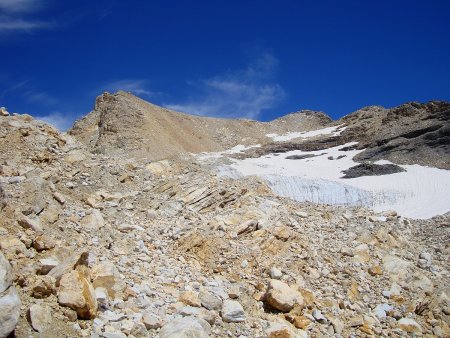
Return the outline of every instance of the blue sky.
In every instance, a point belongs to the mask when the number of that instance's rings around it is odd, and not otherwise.
[[[368,105],[394,106],[409,101],[450,100],[450,1],[428,0],[280,1],[200,1],[140,0],[118,1],[0,0],[0,104],[13,112],[26,113],[43,118],[64,129],[91,110],[96,96],[105,91],[127,90],[153,103],[196,114],[225,117],[240,117],[267,120],[301,109],[323,110],[334,119]]]

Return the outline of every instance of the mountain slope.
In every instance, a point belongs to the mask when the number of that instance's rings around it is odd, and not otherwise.
[[[94,109],[91,113],[76,123],[69,133],[87,145],[92,151],[111,154],[126,153],[141,157],[146,157],[154,160],[172,157],[180,153],[212,151],[218,151],[230,148],[239,144],[251,144],[267,142],[266,133],[285,132],[293,130],[307,130],[317,128],[331,121],[325,114],[308,112],[291,114],[285,117],[267,123],[250,120],[236,119],[223,119],[195,116],[177,112],[151,104],[128,93],[121,91],[115,94],[105,93],[97,98]]]

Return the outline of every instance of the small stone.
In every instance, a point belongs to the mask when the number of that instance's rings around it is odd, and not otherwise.
[[[0,107],[0,116],[6,117],[10,115],[11,114],[7,111],[5,107]]]
[[[298,216],[301,218],[306,218],[308,217],[308,213],[307,213],[303,211],[297,211],[296,214]]]
[[[32,296],[39,299],[48,297],[53,294],[56,294],[56,290],[55,285],[56,281],[54,277],[44,275],[42,276],[37,276],[36,280],[32,286]]]
[[[134,326],[134,322],[133,321],[129,319],[124,319],[126,320],[121,321],[121,331],[127,335],[129,335],[131,332]]]
[[[383,272],[381,266],[377,265],[369,267],[368,272],[371,276],[382,275]]]
[[[145,326],[148,330],[153,329],[157,329],[161,328],[163,324],[160,318],[153,314],[147,312],[143,314],[142,321],[143,322]]]
[[[82,250],[83,251],[78,251],[52,269],[48,274],[56,279],[57,284],[63,275],[72,271],[76,265],[86,265],[89,257],[89,252]]]
[[[39,218],[31,218],[20,213],[18,213],[17,220],[17,221],[23,228],[27,229],[31,229],[37,233],[35,234],[42,234],[43,232],[40,222]]]
[[[66,203],[65,197],[60,193],[58,192],[54,192],[53,195],[54,199],[62,205]]]
[[[362,316],[355,316],[357,317],[352,317],[348,319],[347,326],[350,327],[358,327],[363,325],[364,324],[364,320]]]
[[[39,270],[40,274],[44,275],[48,274],[51,270],[59,264],[59,261],[54,258],[46,258],[44,259],[40,259],[39,261],[40,265],[40,269]]]
[[[179,300],[185,304],[188,305],[195,307],[201,307],[202,305],[200,300],[198,296],[194,292],[190,291],[186,291],[181,294]]]
[[[56,245],[55,241],[48,235],[46,233],[35,238],[33,242],[33,247],[38,251],[48,250],[54,248]]]
[[[73,310],[69,308],[63,308],[62,311],[65,317],[71,322],[73,322],[77,320],[77,315],[76,311]]]
[[[244,310],[241,304],[238,302],[234,300],[230,300],[228,299],[223,302],[222,308],[221,312],[222,318],[225,322],[241,322],[245,321],[246,317]]]
[[[354,255],[354,254],[352,249],[348,247],[342,247],[340,251],[341,254],[345,256],[353,257]]]
[[[81,224],[84,229],[88,229],[92,231],[96,231],[103,227],[105,223],[102,213],[98,210],[96,209],[92,209],[91,213],[83,217],[82,221],[81,219]]]
[[[380,320],[384,320],[386,317],[386,312],[388,311],[390,311],[394,308],[388,304],[385,303],[377,305],[373,311],[373,312],[378,319]]]
[[[333,328],[334,332],[334,333],[341,334],[342,334],[343,331],[345,327],[344,323],[338,318],[329,316],[331,317],[328,318]]]
[[[288,325],[280,323],[272,323],[266,331],[267,338],[300,338],[307,337],[307,334],[301,330],[296,330],[298,331],[294,333],[293,331]]]
[[[29,309],[29,313],[31,324],[34,330],[41,333],[45,331],[46,331],[46,327],[50,325],[52,317],[51,311],[49,307],[44,305],[33,304]]]
[[[272,267],[270,271],[270,277],[273,279],[281,279],[282,275],[282,274],[281,270],[276,267]]]
[[[423,269],[427,269],[431,266],[432,262],[432,257],[430,253],[426,252],[423,252],[419,254],[418,266]]]
[[[228,296],[232,299],[236,299],[239,298],[240,294],[240,289],[238,285],[233,285],[228,292]],[[219,305],[218,310],[220,307]],[[203,303],[202,304],[203,306]]]
[[[254,220],[248,220],[240,225],[236,231],[238,235],[240,235],[252,232],[256,230],[257,230],[258,225],[258,221]]]
[[[304,316],[295,316],[293,322],[293,323],[296,328],[303,329],[303,330],[309,328],[307,327],[311,324],[311,320]]]
[[[401,318],[398,322],[398,326],[400,329],[409,333],[420,333],[422,332],[422,328],[421,327],[417,322],[410,318]]]
[[[201,291],[199,294],[199,298],[202,306],[207,309],[210,310],[220,310],[222,306],[222,300],[219,298],[214,294],[208,291]]]
[[[174,319],[166,324],[162,327],[159,333],[158,338],[175,338],[179,337],[200,338],[208,338],[211,332],[211,327],[209,323],[199,318],[191,317],[184,317],[182,318]]]
[[[316,321],[323,324],[327,322],[326,318],[323,315],[320,310],[315,309],[312,311],[312,315]]]

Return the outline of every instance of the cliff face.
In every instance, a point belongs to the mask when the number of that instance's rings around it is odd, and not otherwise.
[[[331,121],[324,113],[303,112],[295,113],[268,123],[241,119],[224,119],[212,118],[190,115],[173,111],[154,105],[125,92],[119,92],[115,94],[105,93],[97,98],[93,111],[81,120],[77,121],[69,133],[88,146],[92,151],[111,154],[118,153],[131,153],[135,156],[143,156],[153,159],[169,158],[182,153],[195,153],[207,151],[218,151],[227,149],[239,144],[250,144],[265,143],[269,140],[266,136],[267,133],[278,133],[319,128]]]

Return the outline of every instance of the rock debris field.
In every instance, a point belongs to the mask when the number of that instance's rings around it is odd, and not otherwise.
[[[93,337],[117,338],[234,337],[449,337],[450,293],[449,262],[450,214],[419,220],[401,217],[394,211],[375,212],[365,208],[298,202],[274,194],[263,179],[253,176],[234,179],[222,176],[196,156],[187,154],[156,162],[140,157],[94,153],[73,137],[27,115],[10,115],[2,112],[0,122],[0,337]]]

